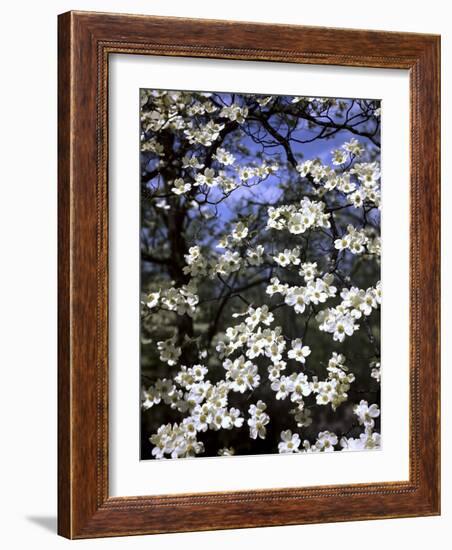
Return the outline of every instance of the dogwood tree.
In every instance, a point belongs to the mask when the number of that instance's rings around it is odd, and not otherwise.
[[[145,89],[141,90],[141,310],[142,458],[175,458],[195,456],[371,449],[379,447],[380,355],[380,106],[376,100],[157,91]]]

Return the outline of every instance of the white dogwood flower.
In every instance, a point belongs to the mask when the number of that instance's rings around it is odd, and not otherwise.
[[[235,159],[234,155],[233,155],[225,149],[223,148],[218,148],[212,158],[216,158],[221,164],[226,165],[231,165],[234,163]]]
[[[369,406],[367,401],[361,400],[359,404],[354,406],[353,410],[354,414],[358,417],[359,423],[362,424],[367,428],[373,428],[375,424],[375,420],[374,419],[380,416],[380,412],[379,408],[377,404],[372,404]]]
[[[281,441],[278,445],[278,449],[279,453],[297,453],[301,442],[300,438],[298,434],[292,434],[292,430],[286,430],[281,432]]]
[[[171,190],[177,195],[181,195],[191,190],[192,187],[190,183],[185,183],[183,179],[182,178],[178,178],[173,182],[173,186]]]
[[[296,339],[292,341],[292,349],[288,351],[288,357],[302,363],[305,363],[306,357],[310,355],[311,349],[307,346],[303,346],[301,339]]]

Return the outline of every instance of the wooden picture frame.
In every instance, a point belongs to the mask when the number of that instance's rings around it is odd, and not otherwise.
[[[79,538],[249,527],[434,515],[440,514],[440,316],[440,37],[432,35],[308,27],[81,12],[69,12],[59,16],[58,191],[59,224],[58,411],[58,533],[68,538]],[[108,489],[108,148],[108,60],[111,53],[251,60],[312,64],[407,69],[410,74],[411,130],[410,227],[410,481],[213,493],[139,497],[110,497]]]

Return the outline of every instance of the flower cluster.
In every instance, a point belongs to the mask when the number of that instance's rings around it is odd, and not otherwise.
[[[301,177],[308,178],[316,185],[314,192],[321,197],[327,192],[335,190],[345,195],[349,204],[357,208],[367,205],[380,208],[381,204],[380,177],[380,167],[378,162],[367,163],[369,162],[354,163],[346,172],[342,166],[351,160],[361,156],[363,152],[363,146],[356,140],[344,143],[341,149],[333,150],[333,166],[339,166],[341,170],[336,170],[328,165],[323,164],[318,160],[308,160],[296,166]]]
[[[258,371],[257,366],[250,361],[245,359],[246,358],[242,355],[233,361],[226,359],[223,364],[226,371],[226,380],[230,381],[229,387],[233,391],[243,393],[248,390],[252,390],[259,385],[260,378]]]
[[[354,287],[349,289],[345,288],[341,291],[342,302],[337,306],[333,308],[328,308],[319,312],[316,317],[319,324],[319,329],[332,334],[335,341],[343,342],[346,336],[350,336],[361,327],[355,321],[363,316],[369,316],[373,310],[378,308],[381,303],[381,284],[379,281],[375,288],[369,288],[365,290]]]
[[[197,127],[193,127],[192,123],[189,123],[188,128],[183,132],[191,145],[197,143],[206,146],[210,146],[219,138],[220,132],[224,129],[224,124],[217,123],[210,121],[203,126]]]
[[[354,409],[354,413],[358,418],[359,422],[365,426],[365,431],[357,438],[342,436],[340,439],[336,433],[326,430],[318,433],[315,443],[311,444],[308,440],[304,440],[300,449],[301,440],[299,434],[294,433],[290,430],[281,431],[281,441],[278,446],[279,453],[295,453],[304,452],[308,453],[317,452],[332,452],[339,443],[341,450],[353,450],[376,449],[380,447],[381,437],[378,432],[373,432],[374,423],[374,419],[380,415],[379,407],[374,404],[369,407],[367,401],[362,400]]]
[[[289,306],[293,308],[296,313],[303,314],[306,308],[310,304],[317,305],[323,303],[328,299],[336,296],[337,288],[333,285],[334,277],[330,274],[325,274],[322,278],[308,279],[306,286],[295,286],[291,287],[286,284],[282,285],[277,277],[271,278],[271,284],[267,287],[266,292],[271,295],[279,293],[283,295],[285,303]]]
[[[312,446],[308,440],[303,440],[303,448],[304,452],[310,453],[315,452],[331,452],[335,450],[334,447],[338,442],[338,438],[336,434],[332,432],[326,430],[319,433],[315,442]]]
[[[340,444],[343,449],[352,450],[374,449],[380,447],[381,437],[379,433],[373,431],[375,424],[375,419],[380,416],[380,411],[378,405],[374,404],[369,406],[367,401],[361,400],[359,404],[354,407],[353,412],[358,418],[359,424],[364,425],[364,432],[359,435],[359,438],[349,438],[345,437],[341,438]]]
[[[267,305],[255,309],[250,307],[245,313],[246,317],[244,322],[238,324],[232,327],[228,327],[225,333],[225,339],[217,342],[216,350],[221,357],[229,357],[237,351],[246,348],[245,354],[247,358],[254,359],[260,356],[266,357],[273,363],[279,363],[282,359],[282,355],[286,347],[286,343],[284,338],[281,333],[282,331],[281,327],[275,327],[274,329],[264,328],[260,325],[268,326],[272,324],[274,317]],[[231,367],[230,361],[222,365],[229,371]],[[242,363],[245,358],[241,359]]]
[[[196,456],[204,451],[204,444],[196,439],[196,430],[190,418],[186,418],[181,424],[174,423],[173,425],[169,424],[163,425],[158,429],[157,433],[151,436],[150,440],[153,445],[152,454],[155,458],[161,459],[168,455],[172,458],[183,458]]]
[[[215,267],[216,274],[224,275],[228,275],[234,272],[239,270],[242,264],[242,260],[241,256],[239,252],[234,252],[227,250],[223,255],[219,257],[218,262]]]
[[[275,398],[278,400],[286,399],[290,394],[291,401],[301,403],[303,396],[309,396],[312,390],[312,386],[308,379],[307,375],[301,372],[299,373],[293,373],[289,376],[285,376],[275,377],[270,387],[276,392]],[[308,355],[310,351],[306,346]]]
[[[144,302],[149,309],[160,307],[160,308],[175,312],[179,315],[187,314],[193,316],[196,310],[196,306],[199,301],[198,295],[194,293],[195,287],[192,285],[183,285],[182,287],[176,288],[161,289],[155,292],[152,292],[147,295]]]
[[[337,149],[332,152],[332,159],[333,165],[341,165],[345,163],[349,158],[349,156],[358,157],[362,155],[364,151],[364,149],[360,143],[356,139],[352,138],[349,142],[345,142],[342,146],[341,149]]]
[[[353,410],[355,415],[358,417],[359,423],[363,425],[367,429],[373,429],[375,424],[375,420],[380,414],[379,408],[377,404],[368,405],[367,401],[361,400],[359,404],[355,406]]]
[[[320,382],[317,377],[313,377],[312,390],[316,395],[316,401],[318,405],[324,405],[331,404],[332,409],[335,410],[344,402],[349,398],[347,393],[350,388],[350,384],[356,379],[353,373],[347,373],[348,368],[345,364],[345,355],[334,352],[327,365],[328,378]]]
[[[153,106],[152,110],[146,110],[142,111],[141,120],[142,130],[147,133],[152,132],[157,133],[163,130],[179,130],[185,128],[185,122],[182,113],[185,108],[191,101],[189,95],[182,92],[173,92],[169,94],[159,91],[141,90],[141,104],[142,106],[151,101]]]
[[[261,439],[265,439],[266,435],[266,426],[270,421],[270,417],[265,411],[267,407],[265,403],[260,400],[255,404],[250,405],[248,412],[249,413],[249,417],[247,422],[249,427],[250,439],[257,439],[258,437]]]
[[[334,245],[337,250],[341,251],[346,249],[355,254],[361,254],[365,252],[365,246],[369,241],[365,231],[357,229],[352,225],[350,223],[347,227],[347,230],[341,238],[335,240]]]
[[[206,258],[202,255],[201,250],[199,246],[194,246],[189,248],[189,253],[185,255],[186,266],[184,266],[183,270],[185,274],[189,274],[193,277],[197,277],[207,275],[209,267],[209,263]]]
[[[182,353],[181,348],[177,346],[177,340],[174,336],[166,340],[157,342],[157,348],[160,354],[160,360],[165,363],[171,366],[176,365],[178,360]]]
[[[362,315],[369,316],[373,310],[378,308],[381,303],[381,283],[379,280],[375,288],[371,287],[366,290],[360,289],[356,287],[344,288],[341,292],[342,301],[341,306],[349,310],[352,317],[359,319]]]
[[[239,123],[239,124],[243,124],[248,114],[248,107],[241,107],[236,104],[231,104],[231,105],[223,108],[220,113],[221,117],[229,119],[231,121],[235,121]]]
[[[280,231],[286,229],[291,233],[295,235],[301,234],[310,228],[330,228],[330,214],[325,212],[325,203],[318,201],[312,201],[306,197],[300,201],[299,206],[293,205],[286,205],[279,207],[269,207],[268,214],[267,229],[274,229]]]
[[[183,365],[172,383],[166,379],[158,380],[156,384],[142,389],[142,407],[146,410],[162,401],[173,408],[188,414],[181,423],[162,425],[156,433],[152,435],[150,440],[155,446],[152,454],[157,458],[164,458],[165,453],[174,458],[193,456],[204,451],[203,444],[197,441],[197,434],[209,430],[229,430],[242,427],[244,419],[239,410],[233,407],[228,408],[228,396],[231,386],[223,381],[213,384],[204,378],[209,370],[203,365],[196,365],[190,369]]]
[[[218,162],[226,166],[228,165],[232,165],[234,163],[235,159],[234,155],[225,149],[220,147],[221,148],[217,148],[216,153],[212,157],[219,161]]]

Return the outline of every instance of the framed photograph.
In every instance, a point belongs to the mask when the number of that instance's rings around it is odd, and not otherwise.
[[[59,429],[59,533],[68,538],[80,538],[432,515],[440,514],[440,387],[439,296],[440,250],[439,37],[432,35],[80,12],[59,15]]]

